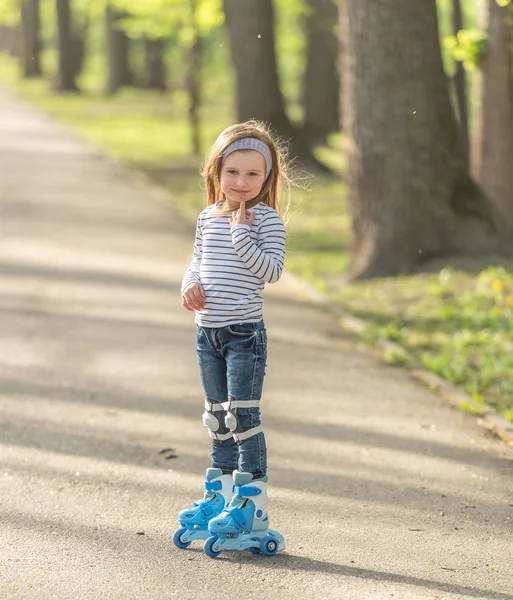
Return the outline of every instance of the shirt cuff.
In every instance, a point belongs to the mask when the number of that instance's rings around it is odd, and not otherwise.
[[[182,284],[181,290],[181,294],[183,294],[188,288],[197,283],[200,283],[199,277],[198,280],[190,280]]]

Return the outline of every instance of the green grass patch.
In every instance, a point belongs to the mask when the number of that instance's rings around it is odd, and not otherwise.
[[[296,189],[283,196],[284,203],[289,203],[287,268],[327,294],[331,300],[370,323],[363,337],[370,343],[380,337],[397,342],[422,365],[474,396],[477,406],[487,404],[513,422],[513,279],[510,274],[513,263],[501,263],[496,259],[441,265],[434,272],[345,285],[343,275],[348,259],[350,223],[346,202],[346,186],[335,178],[313,177],[307,189]],[[20,81],[15,61],[0,54],[0,81],[31,103],[45,110],[83,137],[99,145],[107,152],[144,171],[173,193],[172,208],[192,225],[206,202],[198,172],[202,158],[192,155],[185,96],[181,90],[165,94],[137,89],[125,89],[113,97],[102,95],[99,77],[85,74],[81,81],[84,94],[55,94],[46,80]],[[221,130],[233,121],[231,102],[219,95],[214,95],[215,102],[209,101],[203,110],[202,145],[205,152]],[[338,172],[344,170],[341,136],[332,136],[329,147],[316,149],[318,156]],[[388,356],[393,364],[407,364],[406,356]]]
[[[406,349],[424,367],[455,384],[473,397],[478,406],[488,405],[513,422],[513,278],[511,274],[513,262],[505,262],[499,267],[494,266],[475,272],[472,263],[443,268],[438,272],[356,283],[343,289],[331,290],[332,298],[350,312],[369,322],[369,334],[396,342]],[[490,262],[501,262],[491,257]]]

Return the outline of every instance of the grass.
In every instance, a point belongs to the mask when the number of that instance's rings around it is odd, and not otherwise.
[[[397,342],[415,359],[426,368],[458,386],[474,398],[475,404],[485,410],[489,407],[513,422],[513,279],[511,275],[512,262],[504,262],[502,267],[492,266],[476,271],[473,264],[458,265],[457,261],[453,266],[446,266],[435,273],[425,273],[391,279],[357,283],[342,290],[333,291],[333,299],[347,308],[349,312],[371,323],[366,333],[370,339],[382,338]]]
[[[347,211],[345,185],[336,178],[312,178],[309,190],[296,190],[284,199],[290,202],[287,268],[308,281],[349,312],[366,320],[369,324],[364,336],[371,342],[379,337],[398,342],[421,364],[471,394],[478,405],[489,406],[513,422],[513,279],[510,274],[513,263],[503,263],[493,258],[479,262],[460,261],[433,266],[432,272],[344,285],[342,274],[347,264],[350,235],[350,218]],[[77,133],[136,168],[143,170],[173,193],[172,208],[192,225],[205,202],[198,174],[201,159],[192,155],[186,119],[186,100],[180,90],[169,95],[128,88],[112,98],[103,96],[97,77],[85,77],[81,83],[86,93],[79,95],[55,95],[45,80],[19,81],[14,61],[1,56],[0,80],[22,97],[53,115]],[[217,100],[204,109],[202,137],[203,151],[207,149],[219,132],[233,120],[230,105],[214,94]],[[335,136],[329,147],[317,149],[319,157],[337,169],[342,170],[340,138]]]

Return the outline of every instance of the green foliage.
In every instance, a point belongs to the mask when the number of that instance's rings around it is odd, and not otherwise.
[[[13,26],[17,25],[20,21],[20,17],[19,0],[2,0],[0,3],[0,25]]]
[[[123,27],[129,36],[133,38],[147,37],[158,38],[169,36],[179,29],[185,42],[190,42],[193,35],[191,31],[193,17],[201,35],[205,35],[211,30],[222,23],[224,19],[221,0],[147,0],[143,3],[139,0],[113,0],[113,4],[126,15],[122,21]]]
[[[486,41],[486,36],[484,32],[476,28],[460,30],[456,36],[447,36],[444,40],[444,45],[450,52],[453,58],[457,61],[462,62],[466,70],[470,71],[478,69],[481,57],[485,49]]]

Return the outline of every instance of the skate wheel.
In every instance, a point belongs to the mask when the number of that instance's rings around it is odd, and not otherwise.
[[[173,537],[173,541],[176,546],[181,549],[184,549],[190,546],[191,542],[190,540],[186,542],[182,540],[182,535],[188,530],[185,528],[180,528],[180,529],[176,531]]]
[[[252,554],[257,555],[261,553],[261,549],[257,547],[250,547],[249,549]]]
[[[218,537],[214,536],[209,538],[205,541],[204,548],[205,553],[211,558],[215,558],[221,554],[221,551],[217,551],[213,550],[213,545],[218,541]]]
[[[278,549],[278,544],[274,537],[268,536],[262,541],[261,545],[261,549],[265,556],[272,556],[277,553]]]

